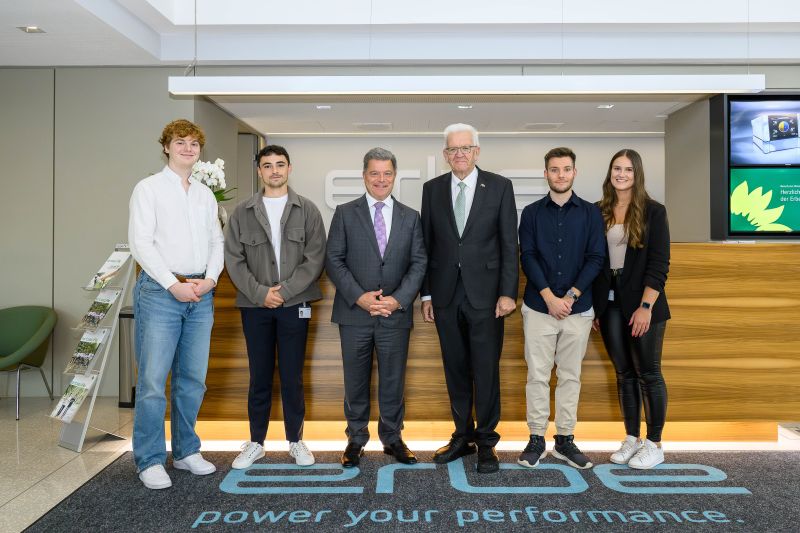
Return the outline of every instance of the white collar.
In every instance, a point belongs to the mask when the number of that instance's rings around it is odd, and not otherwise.
[[[182,184],[183,178],[179,175],[166,164],[162,172],[168,180]],[[196,179],[190,175],[189,180],[190,182],[194,182],[201,183]]]
[[[368,205],[371,209],[379,200],[373,198],[368,192],[365,193]],[[391,193],[387,198],[383,200],[383,204],[391,209],[394,201]]]
[[[465,183],[468,188],[473,189],[476,187],[477,183],[478,172],[478,168],[476,167],[464,178],[463,183]],[[458,183],[463,182],[451,172],[451,186],[456,188]]]

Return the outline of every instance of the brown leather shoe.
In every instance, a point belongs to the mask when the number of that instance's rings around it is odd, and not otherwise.
[[[341,465],[345,468],[351,468],[359,465],[361,456],[363,456],[363,446],[353,442],[349,442],[341,457]]]
[[[384,453],[388,455],[394,456],[397,461],[404,464],[415,464],[418,462],[416,457],[402,440],[399,440],[384,446]]]
[[[475,445],[464,437],[453,437],[447,444],[436,451],[433,458],[433,462],[439,464],[445,464],[464,456],[476,453],[476,449]]]

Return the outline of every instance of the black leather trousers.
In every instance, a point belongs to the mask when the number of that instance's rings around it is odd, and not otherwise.
[[[615,367],[619,400],[627,434],[636,437],[640,436],[641,409],[643,404],[647,429],[647,439],[653,442],[660,442],[666,416],[667,400],[667,392],[661,369],[661,358],[666,322],[651,324],[647,333],[640,337],[632,337],[631,329],[618,306],[613,306],[609,301],[609,306],[600,320],[600,328],[605,347]]]

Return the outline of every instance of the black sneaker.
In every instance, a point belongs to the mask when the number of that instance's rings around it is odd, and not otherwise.
[[[587,456],[583,454],[575,444],[573,435],[555,435],[555,445],[551,455],[566,462],[571,466],[580,469],[587,469],[592,467],[593,465]]]
[[[518,458],[518,464],[528,468],[533,468],[538,466],[540,459],[545,457],[547,453],[546,448],[545,440],[543,436],[535,435],[530,435],[529,442]]]

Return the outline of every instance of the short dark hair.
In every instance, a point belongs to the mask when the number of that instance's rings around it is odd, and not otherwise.
[[[256,166],[260,166],[260,159],[269,155],[274,155],[283,156],[286,158],[287,164],[291,164],[290,158],[288,152],[284,147],[277,145],[268,145],[261,149],[258,153],[255,159]]]
[[[576,160],[576,155],[570,148],[566,147],[558,147],[552,149],[545,154],[544,158],[545,164],[545,168],[547,168],[549,164],[550,159],[555,158],[566,157],[570,157],[574,167]]]
[[[392,152],[383,148],[376,147],[369,150],[365,155],[363,159],[363,171],[366,171],[370,160],[375,160],[390,161],[394,170],[397,171],[397,163],[396,158]]]

